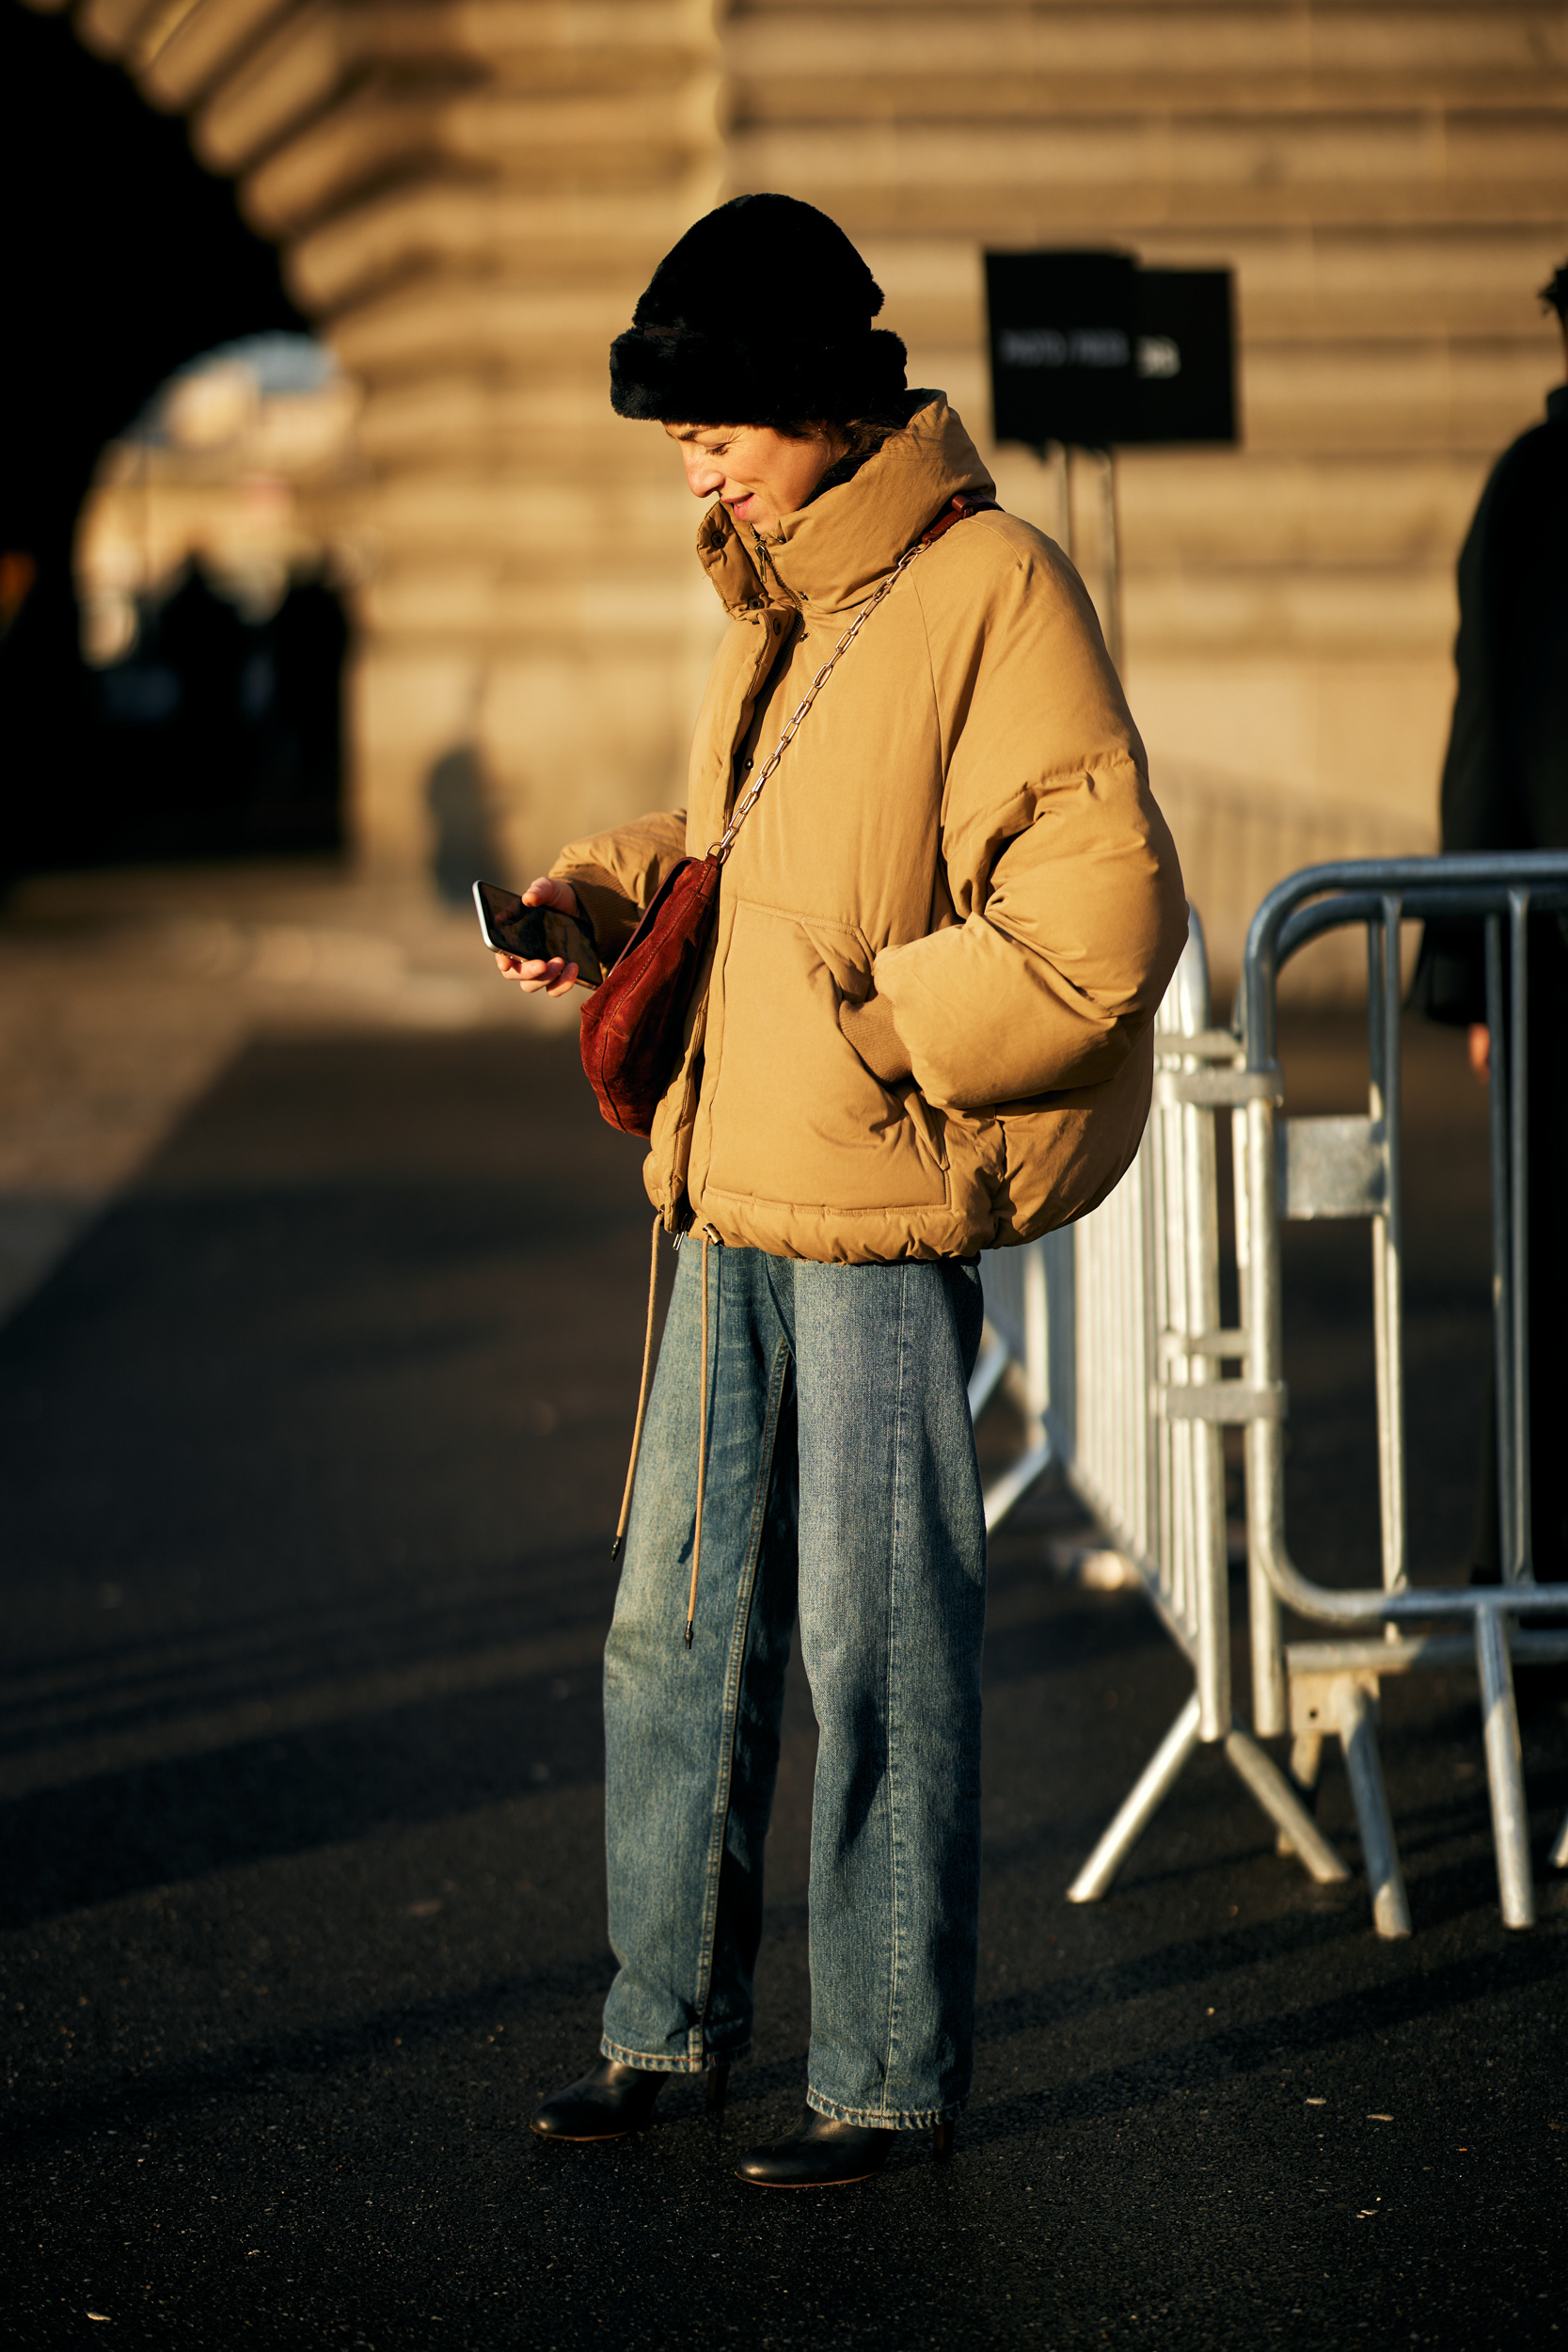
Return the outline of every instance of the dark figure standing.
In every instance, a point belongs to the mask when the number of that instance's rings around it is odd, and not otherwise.
[[[1568,849],[1568,383],[1548,393],[1545,421],[1516,439],[1493,469],[1460,556],[1456,701],[1442,785],[1442,849],[1447,852]],[[1568,1454],[1560,1437],[1568,1417],[1568,1362],[1560,1341],[1568,1301],[1568,1232],[1561,1210],[1568,1194],[1568,923],[1547,914],[1532,921],[1529,949],[1529,1179],[1532,1555],[1538,1578],[1568,1577]],[[1416,987],[1416,1003],[1431,1019],[1468,1026],[1471,1065],[1484,1080],[1490,1058],[1481,929],[1478,925],[1428,926]],[[1474,1581],[1497,1581],[1500,1571],[1495,1400],[1488,1411],[1472,1565]],[[1568,357],[1568,270],[1566,263],[1541,294],[1563,325]]]

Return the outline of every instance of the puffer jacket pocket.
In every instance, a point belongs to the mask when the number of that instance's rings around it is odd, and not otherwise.
[[[711,1152],[707,1182],[715,1191],[769,1201],[847,1210],[945,1205],[946,1178],[925,1133],[858,1057],[839,1027],[840,998],[863,994],[869,984],[869,957],[853,926],[789,914],[743,899],[736,902],[721,978],[723,1009],[720,1063],[711,1084]]]

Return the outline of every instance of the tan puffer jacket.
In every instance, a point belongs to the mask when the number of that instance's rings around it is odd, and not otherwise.
[[[656,1116],[644,1180],[672,1231],[696,1221],[724,1242],[810,1260],[879,1262],[956,1255],[1027,1239],[1085,1213],[1114,1186],[1137,1149],[1150,1099],[1152,1017],[1187,932],[1175,849],[1147,784],[1145,757],[1084,588],[1058,548],[1031,526],[995,511],[960,520],[913,561],[835,670],[738,835],[724,874],[706,1001],[693,1009],[686,1055]],[[676,859],[706,850],[817,670],[863,602],[957,492],[992,487],[960,421],[936,395],[851,478],[784,519],[764,550],[718,505],[702,521],[697,550],[730,614],[696,729],[686,816],[654,816],[566,848],[552,870],[575,885],[610,961]]]

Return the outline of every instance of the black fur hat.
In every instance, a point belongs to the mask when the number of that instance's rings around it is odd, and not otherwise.
[[[896,335],[869,324],[882,307],[882,293],[846,234],[819,210],[785,195],[759,194],[737,197],[699,220],[662,260],[635,309],[633,327],[616,339],[610,349],[611,401],[616,412],[626,418],[703,424],[757,424],[785,429],[808,421],[850,421],[886,410],[905,388],[905,346]]]

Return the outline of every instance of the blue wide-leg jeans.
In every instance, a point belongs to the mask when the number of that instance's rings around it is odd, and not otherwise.
[[[812,2020],[807,2101],[817,2112],[856,2123],[915,2129],[956,2113],[971,2074],[979,1858],[980,1661],[986,1574],[983,1513],[966,1391],[983,1320],[978,1266],[956,1262],[850,1266],[789,1260],[741,1248],[704,1249],[695,1237],[683,1250],[648,1409],[605,1677],[610,1938],[620,1967],[606,2003],[603,2055],[651,2070],[691,2072],[743,2053],[752,2036],[752,1976],[762,1920],[764,1849],[777,1770],[784,1682],[795,1619],[819,1730],[809,1878]],[[685,1638],[696,1518],[701,1392],[706,1374],[707,1459],[692,1641]]]

